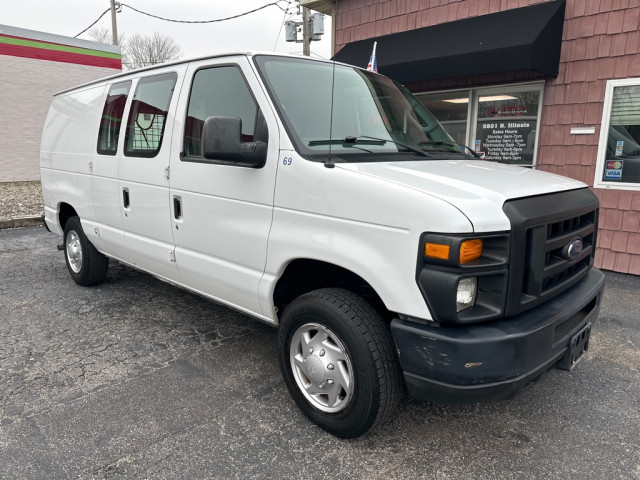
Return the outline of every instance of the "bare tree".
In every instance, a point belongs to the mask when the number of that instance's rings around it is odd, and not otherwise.
[[[119,35],[119,45],[121,49],[123,70],[127,70],[178,60],[182,55],[181,49],[172,38],[156,32],[149,35],[135,34],[130,37],[122,34]],[[111,30],[105,27],[95,27],[87,32],[88,36],[93,40],[102,43],[111,44]]]
[[[86,34],[94,41],[101,43],[109,44],[112,43],[112,35],[110,29],[103,27],[92,27]]]
[[[135,34],[127,38],[125,42],[121,45],[123,53],[123,67],[128,70],[178,60],[182,55],[182,51],[172,38],[156,32],[152,34],[148,35]]]

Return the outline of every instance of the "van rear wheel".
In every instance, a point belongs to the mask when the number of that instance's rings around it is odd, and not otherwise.
[[[78,285],[87,286],[95,285],[103,282],[106,277],[108,266],[108,258],[99,252],[95,248],[87,238],[82,228],[79,217],[75,216],[69,219],[66,224],[64,230],[64,246],[65,260],[70,274],[73,279]]]
[[[402,391],[401,374],[389,331],[383,320],[368,302],[350,291],[332,288],[317,290],[300,296],[285,309],[280,323],[278,340],[280,367],[286,384],[297,405],[309,419],[330,433],[341,438],[356,438],[373,430],[390,417],[398,404]]]

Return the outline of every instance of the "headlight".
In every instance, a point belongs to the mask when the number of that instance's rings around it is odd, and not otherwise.
[[[439,240],[444,240],[451,243],[440,243],[428,241],[424,243],[424,255],[427,259],[451,262],[456,265],[463,265],[468,264],[482,256],[483,250],[483,239],[466,239],[462,238],[458,239],[439,236]]]
[[[472,323],[496,319],[504,316],[508,283],[510,246],[511,238],[508,232],[476,232],[465,234],[457,234],[426,232],[420,236],[417,269],[417,283],[433,317],[437,322],[448,323]]]
[[[468,240],[462,242],[460,246],[459,256],[459,260],[461,264],[466,264],[481,257],[483,250],[483,241],[480,239],[474,239]]]
[[[458,284],[456,298],[456,305],[457,313],[473,306],[475,302],[477,290],[477,277],[467,277],[460,280]]]

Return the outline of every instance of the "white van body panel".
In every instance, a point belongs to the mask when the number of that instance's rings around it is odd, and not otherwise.
[[[195,62],[189,65],[178,108],[182,114],[176,117],[171,156],[170,192],[172,208],[176,197],[181,203],[182,217],[177,219],[174,209],[170,215],[175,246],[175,255],[182,282],[199,293],[258,317],[263,315],[258,296],[258,286],[263,273],[267,255],[267,242],[272,221],[274,188],[277,166],[280,132],[277,120],[246,56],[234,56]],[[183,159],[185,120],[194,73],[202,68],[230,67],[239,68],[265,119],[269,133],[267,162],[263,168],[247,168]]]
[[[95,148],[97,126],[102,108],[104,85],[96,85],[55,97],[53,101],[45,122],[41,147],[41,181],[46,187],[43,191],[45,207],[45,220],[50,229],[57,234],[62,235],[57,219],[61,203],[65,202],[73,205],[84,223],[95,220],[92,197],[91,178],[92,157],[91,153]]]
[[[583,183],[573,179],[531,169],[477,160],[433,160],[427,161],[384,163],[339,164],[339,167],[411,188],[439,198],[460,209],[472,222],[475,232],[506,231],[510,229],[510,224],[502,209],[504,202],[510,199],[534,196],[553,192],[583,188]]]
[[[264,300],[263,311],[273,305],[272,296],[277,280],[290,262],[297,259],[315,259],[342,267],[358,275],[370,284],[390,310],[416,317],[431,319],[429,311],[415,279],[416,264],[420,247],[419,240],[427,225],[437,232],[469,233],[473,231],[471,223],[456,207],[421,191],[371,176],[364,176],[342,164],[329,169],[321,163],[307,161],[293,151],[281,151],[275,201],[274,219],[269,240],[269,254],[261,291]],[[292,159],[291,163],[282,161],[286,158]]]
[[[86,233],[91,236],[91,240],[100,251],[107,251],[112,256],[121,260],[127,257],[121,211],[122,195],[119,189],[119,160],[123,150],[124,136],[122,133],[119,138],[118,146],[116,155],[108,155],[98,154],[94,146],[92,155],[93,167],[92,184],[94,208],[96,216],[96,227],[99,233],[91,232]],[[125,111],[128,111],[132,100],[134,84],[130,89],[126,104]],[[104,91],[102,99],[103,106],[111,85],[107,85]],[[132,78],[120,80],[116,83],[128,82],[132,83]],[[99,126],[95,126],[96,131]],[[120,130],[124,134],[124,129]]]
[[[187,66],[183,64],[157,70],[144,78],[152,78],[167,74],[174,74],[176,78],[168,109],[161,146],[157,154],[150,158],[135,156],[117,155],[119,174],[118,190],[122,224],[125,236],[125,260],[131,264],[164,278],[180,281],[178,266],[170,257],[174,249],[174,242],[170,214],[169,178],[168,171],[170,160],[172,139],[180,90]],[[132,87],[129,97],[133,100],[140,83],[139,79]],[[128,192],[130,202],[128,207],[123,204],[123,193]],[[126,137],[122,132],[119,140],[123,145]]]

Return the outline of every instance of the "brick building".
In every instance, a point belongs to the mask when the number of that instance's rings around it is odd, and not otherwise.
[[[301,4],[333,16],[335,60],[366,67],[375,40],[379,72],[402,82],[428,106],[457,142],[468,145],[492,160],[545,170],[578,179],[590,185],[601,201],[596,267],[640,275],[640,0],[303,0]]]
[[[8,26],[0,25],[0,153],[0,182],[39,180],[39,153],[42,130],[53,94],[71,87],[102,77],[121,72],[120,47]]]

